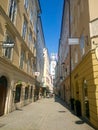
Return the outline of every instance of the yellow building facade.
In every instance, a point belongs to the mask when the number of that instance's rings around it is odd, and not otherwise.
[[[95,75],[94,77],[94,72],[95,66],[93,62],[92,61],[92,60],[96,60],[95,56],[94,51],[90,51],[92,52],[88,52],[88,53],[82,61],[75,69],[72,73],[72,82],[71,86],[72,84],[71,92],[72,96],[74,99],[74,101],[79,100],[81,104],[81,112],[82,116],[91,122],[94,126],[98,127],[97,125],[98,119],[98,109],[97,92],[97,86],[95,82],[97,80],[96,77]],[[75,107],[75,102],[74,103],[74,107]],[[76,113],[77,113],[75,109],[75,108],[74,109]]]
[[[2,0],[4,1],[0,1],[0,116],[8,113],[16,109],[20,109],[23,106],[33,101],[34,97],[35,85],[36,80],[35,79],[36,63],[36,51],[35,47],[36,41],[36,28],[37,16],[40,10],[39,4],[38,1],[32,0],[34,1],[28,0],[30,1],[22,0],[13,0],[15,1],[9,0]]]
[[[60,51],[61,50],[59,55],[62,56],[63,54],[63,58],[61,58],[60,64],[64,63],[63,64],[63,73],[62,72],[63,79],[60,88],[61,93],[61,97],[68,103],[70,102],[71,107],[75,112],[78,116],[82,116],[83,117],[88,121],[96,128],[98,128],[98,56],[97,58],[98,54],[97,48],[98,44],[98,8],[97,10],[98,1],[96,0],[85,0],[87,1],[81,0],[69,0],[65,2],[65,3],[63,15],[63,19],[61,32],[61,46]],[[68,37],[73,38],[78,38],[80,42],[76,45],[77,44],[72,45],[68,45]],[[68,73],[68,64],[71,68],[69,68],[71,72],[69,75],[65,74],[64,73]],[[65,50],[67,54],[67,55],[61,51],[64,50],[64,46],[65,46]],[[65,25],[65,31],[62,31],[63,30]],[[66,34],[67,37],[62,37]],[[71,47],[71,52],[70,50]],[[71,66],[70,65],[71,62]]]
[[[72,32],[71,33],[74,38],[74,36],[79,37],[80,41],[80,42],[79,46],[75,45],[76,46],[72,46],[71,55],[72,72],[71,75],[72,80],[71,89],[71,97],[73,97],[75,101],[74,104],[75,108],[75,112],[77,113],[76,103],[77,100],[80,101],[80,105],[81,113],[82,116],[89,121],[97,128],[98,128],[98,86],[97,87],[98,81],[97,72],[98,70],[96,54],[96,45],[93,43],[98,43],[97,41],[96,41],[98,38],[98,29],[96,30],[94,30],[94,26],[96,28],[98,24],[98,19],[97,21],[98,15],[95,14],[98,12],[96,6],[98,3],[98,1],[94,0],[96,1],[89,0],[91,1],[75,1],[76,3],[73,2],[74,4],[71,3],[71,8],[73,8],[72,13],[74,14],[72,14],[74,21],[71,27]],[[94,20],[95,23],[93,23],[93,28],[91,24]],[[91,9],[94,8],[95,8],[95,10]],[[95,24],[96,22],[96,25],[94,25]],[[95,39],[93,38],[96,38],[96,40]]]

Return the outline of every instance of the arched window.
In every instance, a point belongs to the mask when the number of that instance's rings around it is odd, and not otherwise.
[[[84,80],[84,86],[83,84],[84,90],[84,100],[88,100],[88,91],[87,82],[88,81]]]
[[[89,106],[88,93],[88,88],[87,81],[85,80],[83,80],[83,99],[84,107],[84,111],[85,117],[89,118],[90,115],[89,110]]]

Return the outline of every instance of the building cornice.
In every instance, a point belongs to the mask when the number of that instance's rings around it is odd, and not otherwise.
[[[5,57],[0,57],[0,63],[4,65],[7,65],[11,71],[11,69],[12,69],[22,74],[28,76],[26,77],[32,78],[33,81],[35,81],[35,78],[32,74],[32,76],[27,73],[18,67],[13,64],[12,63],[12,62]]]

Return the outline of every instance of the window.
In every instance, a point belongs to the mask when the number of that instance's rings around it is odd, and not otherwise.
[[[35,69],[36,67],[34,61],[32,64],[32,74],[35,74]]]
[[[83,99],[84,97],[84,105],[85,115],[88,119],[90,116],[89,110],[89,106],[88,93],[88,88],[87,81],[85,79],[83,82],[83,87],[84,95]]]
[[[85,39],[83,35],[80,37],[80,46],[81,52],[81,56],[83,56],[85,52],[85,47],[84,49],[85,45]]]
[[[69,65],[67,65],[67,76],[70,72]]]
[[[32,37],[32,31],[30,29],[28,40],[29,48],[31,48],[30,43],[33,42]]]
[[[21,85],[17,85],[16,87],[15,98],[15,103],[20,102],[21,90]]]
[[[24,40],[25,39],[27,30],[27,22],[25,18],[24,20],[22,32],[22,36]]]
[[[30,97],[31,99],[33,95],[32,94],[33,90],[33,86],[31,86]]]
[[[76,50],[75,53],[75,63],[78,63],[78,54]]]
[[[25,87],[25,99],[28,99],[29,93],[29,87]]]
[[[27,65],[27,72],[30,73],[30,60],[28,58]]]
[[[33,21],[33,12],[31,8],[30,10],[30,18],[31,24]]]
[[[13,47],[12,49],[13,45],[12,47],[10,46],[14,44],[14,43],[12,38],[8,35],[6,37],[6,42],[3,43],[4,51],[4,56],[8,58],[9,59],[13,58],[12,57],[12,53]]]
[[[26,11],[28,8],[28,0],[24,0],[24,4]]]
[[[88,96],[88,92],[87,83],[86,82],[88,81],[84,80],[84,96],[86,101]]]
[[[37,19],[36,20],[37,16],[37,12],[35,7],[33,13],[34,15],[33,16],[35,20],[34,21],[34,31],[36,35],[37,27],[37,21],[36,23]]]
[[[23,69],[23,64],[25,59],[25,55],[24,51],[21,52],[20,61],[20,68]]]
[[[16,0],[10,0],[9,5],[9,16],[12,22],[14,23],[15,21],[17,8],[17,4]]]

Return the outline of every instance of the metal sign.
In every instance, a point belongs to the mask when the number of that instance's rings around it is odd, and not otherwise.
[[[35,72],[35,76],[39,76],[40,74],[40,72]]]
[[[4,47],[2,48],[13,48],[14,47],[14,43],[12,44],[8,43],[6,44],[5,42],[2,46]]]
[[[79,38],[68,38],[68,44],[71,45],[78,45],[79,43]]]

